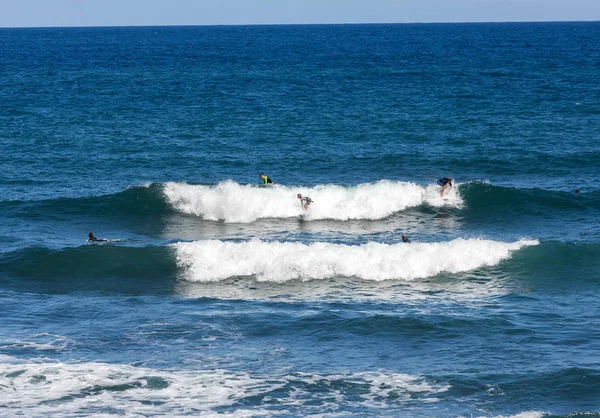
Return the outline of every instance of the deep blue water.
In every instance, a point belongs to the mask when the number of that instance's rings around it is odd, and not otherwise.
[[[468,24],[0,29],[0,415],[5,416],[435,416],[600,416],[600,98],[600,23],[515,23],[511,24]],[[442,200],[438,178],[454,177],[454,188]],[[315,199],[307,213],[298,205],[297,192]],[[260,186],[261,171],[275,179],[276,185]],[[110,242],[87,243],[89,231]],[[413,242],[401,243],[404,232]]]

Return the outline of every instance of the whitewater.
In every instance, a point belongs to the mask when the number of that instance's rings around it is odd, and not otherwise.
[[[247,223],[266,218],[292,218],[302,216],[307,220],[316,220],[329,219],[343,221],[353,219],[362,219],[373,220],[382,219],[410,207],[416,207],[421,205],[459,207],[463,203],[457,186],[443,198],[440,195],[440,188],[432,184],[424,186],[409,182],[382,180],[376,182],[347,187],[339,185],[319,185],[311,187],[275,185],[264,187],[240,184],[230,180],[210,186],[179,183],[165,183],[164,193],[170,205],[178,211],[208,220],[236,223]],[[296,196],[299,193],[312,199],[315,203],[311,205],[309,211],[303,210]]]
[[[191,281],[213,281],[240,276],[253,276],[262,281],[312,280],[336,277],[356,277],[366,280],[412,280],[434,276],[442,272],[457,273],[495,264],[509,257],[511,253],[524,247],[539,244],[538,240],[522,240],[512,243],[505,243],[486,240],[461,238],[445,243],[401,243],[393,245],[373,242],[357,246],[334,244],[320,242],[309,244],[289,242],[264,242],[258,240],[238,243],[214,240],[171,244],[175,250],[178,264],[184,271],[183,277]]]

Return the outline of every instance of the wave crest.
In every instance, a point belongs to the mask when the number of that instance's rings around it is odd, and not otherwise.
[[[182,183],[166,183],[163,189],[168,201],[177,211],[198,216],[208,220],[243,223],[252,222],[261,218],[291,218],[304,215],[307,220],[330,219],[338,220],[361,219],[373,220],[385,218],[398,211],[424,204],[435,206],[451,205],[457,206],[463,203],[456,189],[443,200],[439,193],[439,187],[432,185],[425,187],[409,182],[382,180],[377,182],[348,187],[337,185],[320,185],[313,187],[291,187],[279,185],[260,187],[239,184],[233,181],[225,181],[213,186],[193,185]],[[310,211],[304,212],[296,196],[299,193],[310,196],[314,201]]]
[[[257,240],[242,242],[232,242],[213,240],[171,244],[175,248],[178,267],[183,270],[183,279],[196,282],[213,282],[240,276],[253,276],[262,281],[282,282],[296,279],[305,280],[323,279],[333,277],[356,277],[366,280],[378,281],[387,280],[411,280],[434,276],[443,272],[458,273],[496,264],[510,256],[512,252],[527,246],[540,244],[537,240],[522,240],[512,243],[507,243],[488,240],[459,238],[449,242],[439,243],[386,244],[373,242],[358,246],[353,246],[320,242],[311,244],[288,242],[268,242]]]

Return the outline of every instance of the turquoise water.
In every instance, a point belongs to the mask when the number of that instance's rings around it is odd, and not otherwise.
[[[0,415],[7,416],[472,416],[600,416],[600,241],[598,184],[600,173],[600,24],[593,23],[484,24],[4,29],[0,31],[0,313]],[[456,186],[442,199],[437,179],[453,176]],[[305,213],[295,194],[308,195],[315,201]],[[273,178],[276,185],[260,186],[261,171]],[[87,243],[89,231],[109,242]]]

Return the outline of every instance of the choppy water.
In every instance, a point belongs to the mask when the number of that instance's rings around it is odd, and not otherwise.
[[[3,29],[0,34],[0,412],[2,416],[505,416],[600,416],[600,187],[600,23],[472,24],[47,29]],[[455,188],[442,200],[436,180],[454,176]],[[305,213],[295,196],[299,192],[315,201]],[[261,187],[258,173],[266,172],[277,184]],[[109,242],[87,243],[89,231]],[[402,243],[403,232],[413,241]]]

